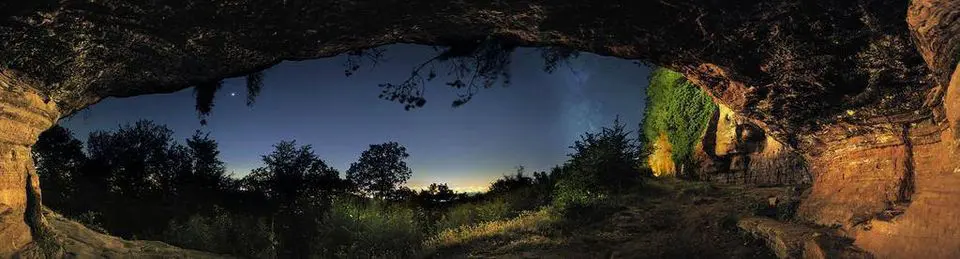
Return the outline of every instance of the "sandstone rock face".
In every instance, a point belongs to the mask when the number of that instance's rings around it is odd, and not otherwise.
[[[847,235],[872,254],[895,257],[960,257],[959,247],[957,174],[960,113],[956,65],[960,55],[960,0],[799,1],[785,0],[715,1],[487,1],[467,0],[441,5],[431,1],[377,1],[355,0],[313,2],[252,0],[224,1],[54,1],[0,1],[0,258],[26,243],[42,229],[39,188],[33,180],[29,149],[39,133],[61,117],[105,98],[169,92],[260,71],[282,61],[321,58],[391,43],[472,46],[482,42],[505,46],[556,47],[632,59],[643,59],[681,72],[749,123],[734,123],[735,149],[725,144],[704,148],[706,156],[728,156],[730,161],[713,165],[733,171],[731,182],[774,183],[807,179],[770,177],[769,172],[785,164],[771,158],[795,149],[806,160],[813,184],[799,211],[802,218],[821,225],[840,225]],[[730,137],[730,127],[714,128],[713,137]]]
[[[933,70],[938,81],[942,86],[950,83],[950,77],[954,67],[960,59],[960,22],[956,19],[960,19],[960,3],[949,0],[913,0],[910,5],[906,20],[914,37],[918,39],[918,50]]]
[[[848,187],[863,188],[889,186],[887,190],[896,187],[913,193],[901,201],[906,206],[901,215],[889,220],[871,219],[851,231],[851,236],[856,237],[856,244],[881,258],[906,258],[920,256],[926,258],[956,258],[960,255],[960,213],[960,156],[954,130],[947,127],[947,121],[939,125],[917,125],[916,133],[912,132],[907,140],[911,142],[899,151],[890,149],[889,161],[900,160],[906,162],[901,178],[891,177],[874,180],[879,183],[870,187],[855,182],[867,177],[880,178],[875,175],[861,177],[854,182],[840,181],[842,183],[848,183]],[[960,68],[952,76],[949,91],[955,91],[960,84]],[[873,200],[873,211],[890,207],[878,204]],[[895,181],[904,178],[912,179],[912,183]]]
[[[809,183],[811,179],[804,159],[798,152],[767,135],[762,128],[750,122],[748,118],[738,115],[725,105],[719,104],[701,141],[695,149],[695,160],[701,162],[698,169],[701,179],[720,183],[733,184],[768,185],[792,185]]]
[[[956,68],[960,35],[960,23],[955,22],[960,15],[960,1],[929,1],[913,1],[907,19],[913,34],[918,40],[918,47],[933,71],[939,86],[932,91],[927,102],[934,112],[931,116],[919,116],[919,112],[890,115],[879,119],[891,122],[886,125],[876,127],[867,134],[824,141],[827,151],[811,157],[812,167],[816,180],[810,194],[800,208],[800,214],[811,221],[826,225],[841,225],[856,240],[855,244],[881,258],[960,258],[960,224],[955,219],[960,216],[960,194],[956,187],[960,182],[960,164],[956,138],[958,77]],[[834,132],[824,131],[825,135],[843,136],[844,127],[835,127]]]
[[[12,252],[28,244],[31,240],[31,230],[27,223],[40,219],[35,211],[27,211],[40,208],[35,206],[31,208],[28,204],[39,204],[39,188],[32,159],[30,146],[35,143],[40,133],[50,127],[58,119],[60,114],[55,103],[46,102],[23,82],[12,79],[8,74],[0,72],[0,257],[9,257]]]

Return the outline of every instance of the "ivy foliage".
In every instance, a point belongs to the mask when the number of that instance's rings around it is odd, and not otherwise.
[[[672,149],[672,159],[677,166],[691,162],[693,148],[702,136],[716,107],[711,98],[703,90],[686,80],[683,75],[665,68],[656,68],[650,76],[643,124],[642,128],[647,150],[652,150],[654,144],[660,137],[661,132],[665,133]]]

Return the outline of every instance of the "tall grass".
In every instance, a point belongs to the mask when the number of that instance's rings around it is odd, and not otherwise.
[[[546,208],[536,211],[528,211],[521,213],[519,216],[509,219],[490,221],[478,224],[461,226],[444,230],[425,241],[424,248],[425,253],[431,253],[438,249],[459,246],[481,240],[521,234],[527,232],[538,231],[549,226],[558,221],[556,215]]]
[[[505,199],[499,198],[490,201],[473,203],[463,203],[452,207],[444,213],[434,226],[437,231],[442,231],[455,228],[508,218],[511,214],[510,205]]]

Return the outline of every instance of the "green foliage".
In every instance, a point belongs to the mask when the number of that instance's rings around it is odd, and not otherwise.
[[[421,255],[432,255],[433,258],[438,258],[457,257],[450,255],[445,255],[442,253],[436,253],[441,249],[445,249],[468,246],[472,243],[477,242],[491,241],[498,246],[513,246],[517,244],[511,242],[510,244],[500,241],[512,237],[534,233],[539,237],[542,232],[541,231],[553,226],[555,222],[558,222],[558,218],[547,209],[532,211],[526,211],[513,218],[493,221],[470,225],[465,225],[455,228],[446,229],[439,232],[435,235],[424,242],[424,248]]]
[[[388,142],[382,144],[374,145],[370,145],[370,148],[362,153],[358,162],[352,163],[346,173],[348,180],[355,185],[363,194],[382,199],[386,197],[396,190],[411,177],[412,171],[403,160],[410,156],[406,151],[406,148],[395,142]]]
[[[325,258],[409,258],[420,249],[423,238],[422,232],[414,210],[375,199],[366,201],[344,197],[340,197],[333,200],[331,210],[327,213],[317,231],[318,235],[314,244],[314,256]]]
[[[604,201],[607,196],[606,192],[583,187],[579,185],[577,181],[567,180],[558,183],[554,201],[551,208],[554,213],[558,214],[563,218],[576,220],[585,218],[585,215],[591,214],[588,212],[597,207]]]
[[[443,215],[435,224],[435,229],[438,231],[455,228],[462,226],[471,225],[508,218],[517,211],[511,211],[511,207],[507,199],[503,198],[497,198],[489,201],[465,203],[460,204],[449,209]]]
[[[518,166],[515,175],[505,175],[493,183],[488,192],[472,197],[459,197],[454,205],[442,211],[440,215],[429,221],[436,222],[433,227],[432,232],[441,232],[462,227],[482,224],[493,221],[504,220],[516,217],[527,211],[536,211],[549,204],[553,198],[554,186],[562,171],[560,167],[554,168],[550,173],[544,172],[535,172],[534,177],[524,176],[524,166]]]
[[[640,179],[636,169],[639,159],[638,146],[635,139],[630,137],[628,133],[617,117],[612,128],[603,127],[599,133],[586,132],[571,147],[575,153],[569,154],[570,159],[566,167],[564,175],[560,180],[560,186],[569,186],[569,188],[582,188],[590,192],[604,192],[610,190],[617,190],[623,186],[636,180]],[[575,194],[581,191],[570,191]]]
[[[183,221],[172,221],[164,234],[164,240],[172,244],[188,248],[204,250],[220,253],[239,255],[244,255],[254,258],[276,258],[275,236],[268,221],[262,218],[259,219],[229,212],[217,207],[212,216],[194,215]]]
[[[598,133],[586,133],[570,147],[575,151],[570,156],[570,160],[562,167],[553,170],[560,174],[553,194],[552,209],[560,214],[565,218],[583,218],[600,205],[610,193],[619,191],[630,184],[642,179],[637,168],[639,161],[639,146],[620,122],[616,119],[612,128],[605,127]]]
[[[705,130],[713,113],[716,109],[716,105],[712,101],[711,97],[698,87],[687,81],[682,74],[663,68],[657,68],[650,76],[647,91],[647,99],[643,124],[643,133],[647,143],[646,150],[652,150],[652,143],[656,142],[660,132],[667,132],[667,138],[672,146],[672,156],[675,163],[679,165],[690,162],[693,149]]]

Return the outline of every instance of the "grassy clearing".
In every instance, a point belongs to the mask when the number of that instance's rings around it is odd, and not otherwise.
[[[738,230],[735,224],[739,218],[753,215],[758,204],[762,203],[769,192],[778,192],[777,187],[758,190],[720,186],[706,183],[665,179],[648,181],[645,185],[617,195],[612,195],[589,211],[594,215],[580,219],[571,219],[550,205],[540,210],[526,212],[515,218],[488,222],[445,230],[427,239],[424,244],[423,257],[443,258],[456,257],[528,257],[551,258],[567,257],[586,258],[602,257],[677,258],[729,257],[736,258],[769,258],[774,257],[763,244]]]
[[[424,245],[424,252],[429,255],[440,249],[447,249],[457,247],[465,247],[472,243],[496,240],[503,240],[520,241],[513,245],[516,246],[527,238],[535,242],[551,243],[552,241],[536,234],[541,231],[545,230],[549,228],[558,221],[556,215],[547,209],[543,209],[538,211],[525,212],[514,218],[505,220],[491,221],[474,225],[469,225],[445,230],[433,237],[427,240]]]

